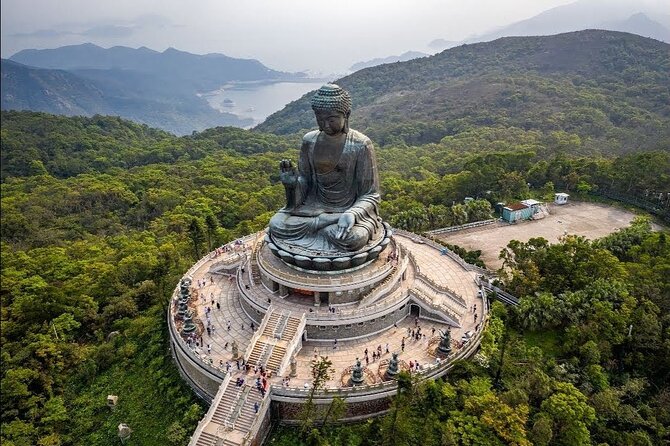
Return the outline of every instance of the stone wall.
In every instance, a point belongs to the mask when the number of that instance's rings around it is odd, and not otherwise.
[[[357,338],[365,336],[387,329],[403,319],[409,314],[409,305],[404,305],[393,311],[361,322],[343,320],[340,324],[334,325],[332,321],[329,321],[329,325],[311,325],[314,321],[308,320],[308,324],[306,330],[307,339],[329,341],[334,339],[343,340]]]
[[[390,408],[391,400],[390,396],[383,397],[371,396],[371,398],[357,401],[353,401],[349,398],[345,399],[346,409],[344,416],[338,421],[345,422],[352,422],[367,418],[371,416],[382,415]],[[274,419],[281,424],[297,424],[299,421],[299,417],[302,404],[298,402],[274,401],[273,399],[271,411]],[[318,414],[315,418],[317,420],[322,419],[326,412],[331,402],[327,400],[323,401],[315,400],[316,410]]]
[[[272,411],[267,409],[263,415],[263,418],[262,422],[258,432],[248,445],[253,446],[262,446],[264,442],[267,438],[271,430],[272,424]]]
[[[262,312],[254,307],[244,298],[240,297],[239,301],[243,309],[248,316],[255,322],[257,326],[261,326],[260,325],[263,319],[265,313]]]
[[[198,396],[210,403],[216,394],[221,383],[222,379],[206,369],[210,368],[204,363],[197,363],[192,360],[175,340],[171,339],[172,352],[181,375],[189,386],[193,389]]]

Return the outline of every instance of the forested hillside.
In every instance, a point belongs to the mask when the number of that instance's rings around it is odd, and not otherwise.
[[[113,117],[69,118],[29,112],[1,112],[0,145],[2,156],[1,275],[2,332],[1,403],[3,445],[117,445],[116,426],[122,421],[132,426],[134,442],[144,445],[183,445],[203,410],[178,375],[169,355],[164,316],[169,294],[185,270],[208,249],[260,229],[283,203],[284,192],[277,178],[280,159],[296,158],[299,139],[221,127],[181,138]],[[634,227],[595,243],[572,238],[555,247],[541,243],[510,246],[505,285],[525,299],[518,311],[497,309],[485,344],[486,362],[461,364],[449,382],[417,386],[397,402],[398,426],[385,419],[330,433],[330,444],[463,444],[470,431],[480,444],[588,444],[659,444],[668,438],[668,383],[670,274],[665,234],[651,233],[643,220]],[[418,231],[477,219],[484,199],[467,206],[460,204],[467,195],[493,201],[543,196],[557,190],[568,190],[575,199],[591,197],[590,192],[606,189],[643,197],[670,184],[670,154],[666,151],[634,153],[612,158],[573,156],[568,142],[576,137],[566,132],[556,136],[518,129],[481,128],[468,130],[433,144],[418,147],[388,146],[378,151],[383,195],[382,216],[395,226]],[[106,394],[119,394],[119,407],[111,412],[105,405]],[[491,425],[498,414],[506,414],[500,425]],[[280,440],[294,445],[299,439],[290,436]],[[633,338],[626,336],[631,323]]]
[[[440,142],[444,138],[485,127],[511,129],[536,133],[542,138],[560,137],[566,131],[574,136],[563,152],[587,154],[619,154],[640,150],[668,150],[670,146],[670,45],[635,35],[610,31],[589,30],[544,37],[512,37],[453,48],[431,57],[367,68],[335,82],[351,92],[354,105],[352,127],[362,131],[382,145],[415,145]],[[290,134],[314,126],[309,103],[309,94],[269,118],[256,128],[260,131]]]

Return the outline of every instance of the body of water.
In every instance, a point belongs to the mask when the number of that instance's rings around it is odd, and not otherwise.
[[[252,126],[259,124],[271,114],[280,110],[287,104],[298,99],[307,92],[315,90],[321,87],[326,81],[307,80],[309,81],[251,82],[243,82],[229,83],[214,91],[203,94],[212,108],[225,112],[234,114],[242,118],[252,118],[254,122]]]

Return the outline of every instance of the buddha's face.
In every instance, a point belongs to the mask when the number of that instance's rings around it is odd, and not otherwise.
[[[322,111],[320,110],[315,112],[316,117],[319,128],[328,135],[332,136],[341,133],[345,127],[346,121],[346,117],[343,113],[336,111]]]

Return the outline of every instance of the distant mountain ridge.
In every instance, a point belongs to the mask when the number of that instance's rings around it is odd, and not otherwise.
[[[70,70],[80,70],[84,69],[105,70],[113,69],[134,71],[154,76],[159,79],[179,80],[200,91],[207,91],[217,88],[227,81],[247,81],[277,79],[292,79],[305,77],[300,73],[288,73],[272,70],[255,59],[239,59],[216,53],[198,55],[170,48],[160,52],[143,47],[136,49],[120,46],[106,49],[93,44],[88,44],[66,46],[54,49],[34,50],[23,50],[11,56],[10,60],[34,67]]]
[[[357,71],[361,69],[367,68],[378,65],[397,62],[402,62],[410,60],[417,58],[424,57],[428,56],[428,54],[422,52],[414,51],[408,51],[398,56],[390,56],[382,58],[376,58],[366,61],[360,62],[353,64],[350,68],[351,71]]]
[[[257,60],[233,58],[217,53],[197,55],[170,48],[161,53],[144,47],[136,49],[120,46],[106,49],[89,43],[45,50],[23,50],[2,62],[1,106],[3,110],[29,110],[68,115],[82,115],[105,114],[116,115],[178,134],[186,134],[212,127],[226,125],[246,126],[252,124],[252,119],[242,119],[230,113],[222,113],[211,108],[205,99],[197,94],[217,89],[226,82],[238,81],[287,80],[304,78],[301,73],[286,73],[270,69]]]
[[[430,57],[364,69],[335,81],[350,91],[354,102],[351,125],[382,144],[421,144],[439,142],[442,138],[482,126],[516,127],[544,132],[570,132],[578,135],[591,151],[625,152],[638,145],[649,148],[670,147],[670,45],[631,34],[598,30],[584,31],[539,37],[509,37],[490,42],[459,46]],[[307,95],[272,116],[255,128],[261,131],[285,134],[304,131],[315,126]]]

